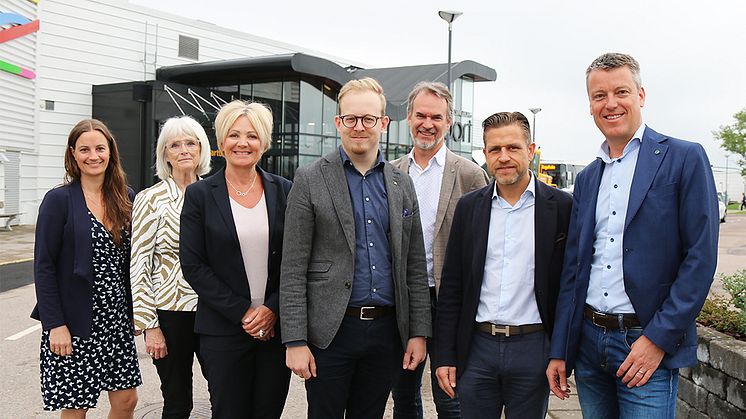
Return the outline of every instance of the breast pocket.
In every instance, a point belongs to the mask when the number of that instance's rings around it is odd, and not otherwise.
[[[329,279],[329,272],[333,263],[329,261],[316,261],[314,262],[310,262],[307,271],[307,281],[321,281]]]

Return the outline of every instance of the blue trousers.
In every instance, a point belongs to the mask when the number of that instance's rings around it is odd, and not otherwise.
[[[501,335],[494,336],[480,331],[474,331],[469,354],[463,374],[456,381],[456,387],[461,403],[461,414],[464,419],[479,418],[499,419],[504,407],[506,419],[543,419],[547,413],[549,392],[546,371],[548,363],[549,340],[544,331],[506,337]]]
[[[402,370],[392,389],[392,396],[394,403],[393,415],[395,419],[423,419],[423,406],[421,393],[422,379],[426,363],[422,362],[414,371]],[[457,419],[461,417],[458,397],[452,399],[439,387],[435,369],[432,367],[430,376],[431,380],[433,400],[435,404],[437,413],[439,419]],[[431,318],[435,320],[437,301],[434,288],[431,288]],[[433,339],[428,339],[427,348],[432,358]]]
[[[305,381],[307,395],[309,419],[382,419],[394,377],[402,368],[403,352],[395,315],[389,315],[375,320],[362,320],[353,317],[345,316],[337,333],[330,345],[324,350],[309,344],[317,367],[317,377]]]
[[[670,370],[661,364],[646,384],[640,387],[629,388],[616,376],[616,372],[630,351],[630,347],[642,334],[643,328],[630,328],[619,330],[609,330],[592,324],[590,320],[584,319],[578,356],[575,368],[575,379],[583,417],[598,419],[632,418],[637,419],[674,419],[677,394],[678,369]]]

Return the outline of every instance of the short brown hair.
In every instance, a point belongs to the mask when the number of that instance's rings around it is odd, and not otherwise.
[[[485,141],[487,129],[504,127],[515,124],[521,128],[524,133],[525,139],[528,145],[532,144],[530,126],[528,119],[521,112],[498,112],[485,119],[482,124],[483,132],[483,141]]]

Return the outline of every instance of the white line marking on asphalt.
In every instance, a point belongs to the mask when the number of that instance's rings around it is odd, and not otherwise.
[[[5,340],[10,341],[14,341],[19,339],[29,334],[41,329],[41,324],[37,324],[35,325],[15,334],[5,338]]]

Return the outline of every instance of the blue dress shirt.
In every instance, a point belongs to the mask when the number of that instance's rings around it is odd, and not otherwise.
[[[377,163],[363,175],[357,170],[341,146],[339,150],[342,160],[351,200],[355,225],[355,267],[351,297],[349,303],[349,307],[380,306],[395,306],[395,299],[390,248],[388,236],[389,232],[389,219],[388,202],[384,178],[383,168],[385,163],[379,150]]]
[[[631,187],[643,134],[646,125],[642,123],[619,157],[610,159],[608,144],[603,143],[597,157],[603,161],[604,167],[598,194],[596,209],[596,223],[594,233],[593,255],[586,303],[602,312],[617,314],[634,313],[635,311],[625,290],[623,266],[623,250],[624,228]]]

